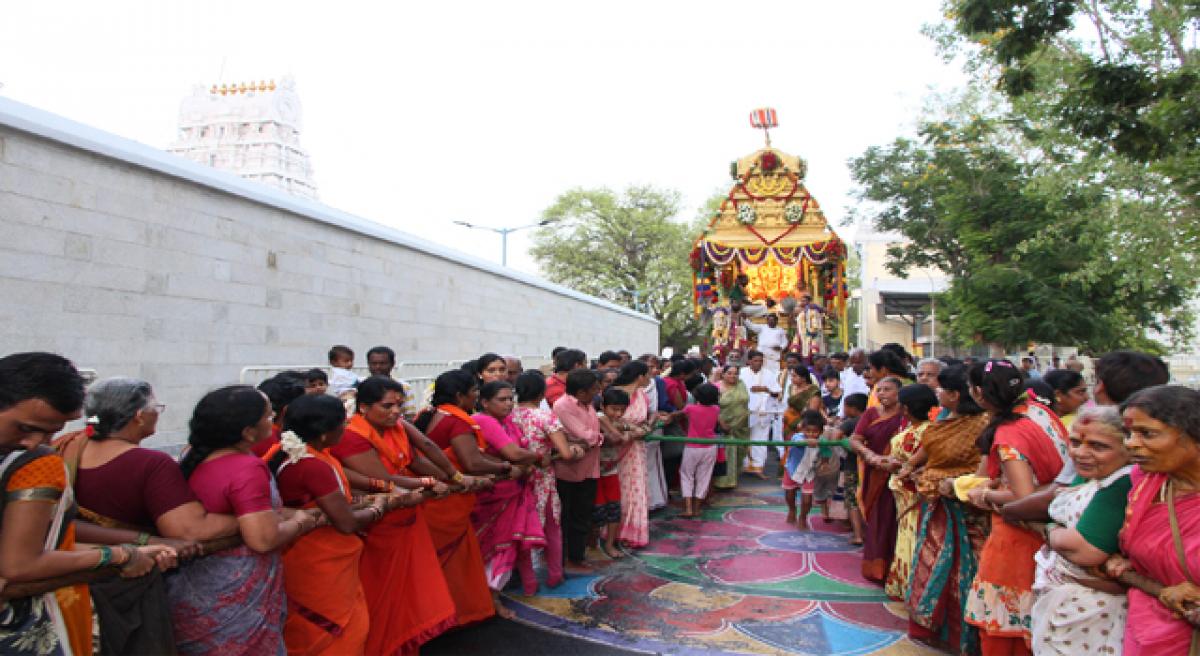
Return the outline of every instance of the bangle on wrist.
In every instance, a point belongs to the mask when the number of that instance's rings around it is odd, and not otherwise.
[[[451,479],[453,482],[461,484],[465,478],[461,471],[455,471]]]
[[[100,552],[100,557],[97,563],[91,568],[94,570],[99,569],[111,563],[112,557],[112,551],[111,547],[104,545],[100,545],[97,550]]]

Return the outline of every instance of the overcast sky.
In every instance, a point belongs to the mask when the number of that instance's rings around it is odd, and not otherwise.
[[[156,147],[166,147],[175,136],[180,101],[197,85],[295,76],[305,112],[301,141],[312,156],[320,198],[331,206],[499,261],[499,236],[451,225],[457,219],[493,226],[514,226],[534,222],[558,194],[570,188],[648,184],[683,192],[685,219],[712,193],[727,190],[729,162],[762,146],[761,134],[749,127],[748,113],[757,106],[776,107],[781,125],[773,134],[774,145],[809,161],[808,186],[836,224],[852,201],[847,159],[911,130],[926,94],[962,84],[959,68],[942,63],[920,27],[940,19],[939,0],[716,2],[617,1],[593,2],[230,2],[224,1],[38,2],[6,3],[0,31],[0,94]],[[510,239],[510,265],[533,272],[526,232]]]

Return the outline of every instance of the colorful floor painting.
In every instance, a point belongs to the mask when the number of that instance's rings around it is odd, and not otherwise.
[[[849,544],[844,522],[825,523],[817,513],[809,517],[810,532],[786,524],[784,500],[777,483],[745,484],[737,492],[718,494],[699,519],[678,518],[679,508],[672,507],[652,513],[651,543],[646,549],[612,563],[592,576],[572,577],[554,591],[543,586],[536,597],[526,597],[511,589],[506,601],[521,619],[546,629],[639,652],[678,655],[753,654],[854,655],[938,653],[907,639],[904,611],[859,575],[860,551]]]

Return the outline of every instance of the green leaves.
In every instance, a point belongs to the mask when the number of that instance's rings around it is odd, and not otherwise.
[[[1012,349],[1034,342],[1079,345],[1097,352],[1146,342],[1150,332],[1172,327],[1176,339],[1187,339],[1191,316],[1185,305],[1200,277],[1194,247],[1180,248],[1180,234],[1167,218],[1178,209],[1169,195],[1158,195],[1168,184],[1143,166],[1077,148],[1064,150],[1061,132],[1030,130],[1026,122],[957,106],[946,120],[925,123],[920,128],[921,142],[900,138],[887,147],[873,147],[849,163],[862,200],[870,202],[859,214],[880,230],[901,233],[908,242],[889,248],[889,268],[900,275],[915,267],[938,267],[952,277],[950,289],[938,299],[939,322],[958,344],[989,343]]]
[[[576,189],[565,192],[543,214],[543,218],[554,220],[553,224],[534,231],[531,253],[543,272],[550,280],[622,305],[644,311],[662,321],[661,345],[685,348],[697,342],[699,327],[692,317],[692,279],[687,257],[697,228],[678,221],[680,198],[678,192],[635,185],[618,194],[610,189]]]

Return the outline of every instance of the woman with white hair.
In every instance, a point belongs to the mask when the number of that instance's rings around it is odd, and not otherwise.
[[[1130,456],[1124,445],[1127,433],[1118,410],[1110,405],[1083,410],[1071,428],[1069,452],[1078,473],[1086,482],[1059,492],[1048,510],[1053,521],[1042,530],[1047,542],[1037,554],[1034,588],[1037,597],[1032,610],[1032,648],[1035,654],[1121,653],[1127,603],[1124,591],[1120,586],[1089,573],[1086,568],[1102,565],[1111,554],[1119,552],[1118,534],[1125,515],[1126,500],[1130,487]]]

